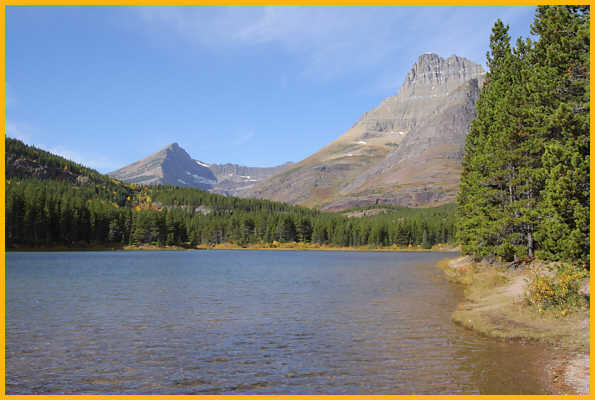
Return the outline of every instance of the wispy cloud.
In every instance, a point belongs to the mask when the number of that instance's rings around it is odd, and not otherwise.
[[[67,147],[62,145],[48,145],[44,139],[39,138],[45,135],[30,124],[25,122],[5,119],[5,136],[17,139],[25,143],[63,157],[70,160],[88,167],[104,172],[108,172],[117,169],[119,165],[104,155],[93,154],[86,151],[82,152]],[[16,103],[12,88],[6,81],[5,84],[5,103],[7,107]]]
[[[156,6],[152,7],[137,7],[130,9],[141,25],[162,35],[174,34],[194,44],[215,49],[223,49],[235,46],[249,46],[272,45],[299,59],[303,75],[310,79],[326,81],[355,72],[369,72],[385,76],[380,79],[386,81],[396,60],[409,56],[413,58],[424,51],[431,51],[446,56],[454,53],[482,62],[488,41],[491,22],[486,24],[492,13],[513,20],[532,14],[534,7],[517,6],[494,8],[483,6],[422,6],[384,6],[380,7],[342,6],[272,6],[218,7],[202,6],[184,7]],[[399,84],[402,77],[402,70],[394,71],[400,75]]]
[[[434,52],[445,58],[455,54],[465,57],[486,67],[485,55],[489,47],[489,39],[494,22],[499,18],[511,26],[511,35],[514,41],[517,36],[528,32],[528,23],[534,14],[535,6],[486,6],[466,7],[434,6],[432,7],[420,7],[408,24],[421,33],[413,36],[405,34],[401,40],[411,39],[411,47],[401,55],[409,61],[399,65],[393,64],[393,68],[383,68],[376,76],[376,82],[370,86],[370,90],[389,91],[396,92],[403,82],[404,76],[422,52]]]
[[[6,136],[18,139],[25,143],[65,158],[88,167],[104,172],[108,172],[117,169],[120,165],[112,160],[105,156],[86,152],[82,152],[62,145],[49,145],[40,140],[36,139],[37,134],[30,125],[23,123],[17,123],[10,121],[5,121],[5,130]]]
[[[232,143],[235,145],[243,145],[248,143],[254,139],[255,135],[253,131],[244,131],[233,136]]]
[[[5,134],[6,136],[18,139],[24,142],[29,142],[30,138],[29,127],[25,125],[17,124],[13,122],[7,120],[5,123]]]
[[[95,154],[84,154],[76,150],[71,149],[64,146],[49,146],[39,145],[39,147],[54,154],[56,154],[87,167],[95,169],[101,172],[110,172],[122,166],[119,165],[107,157]]]
[[[391,53],[408,44],[396,40],[392,33],[395,24],[405,24],[407,16],[394,7],[390,12],[378,7],[328,7],[286,6],[214,7],[196,6],[192,7],[147,7],[133,8],[133,14],[147,27],[151,27],[162,35],[174,34],[194,44],[218,49],[241,46],[273,45],[290,56],[296,57],[301,64],[303,74],[311,79],[326,80],[341,76],[355,70],[370,68],[386,60]]]

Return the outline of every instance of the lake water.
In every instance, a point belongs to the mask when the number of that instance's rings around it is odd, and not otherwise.
[[[434,263],[453,254],[421,253],[259,251],[165,251],[161,252],[121,252],[7,253],[6,258],[6,389],[8,394],[48,393],[153,394],[315,394],[366,393],[370,394],[515,393],[543,393],[539,369],[545,352],[537,346],[503,343],[481,337],[452,324],[449,316],[461,299],[461,289],[446,281]]]

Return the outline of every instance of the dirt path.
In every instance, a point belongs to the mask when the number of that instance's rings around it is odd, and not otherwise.
[[[589,383],[590,375],[589,350],[589,310],[574,312],[562,315],[547,311],[542,312],[528,306],[525,297],[532,272],[530,268],[519,271],[509,271],[504,268],[474,264],[469,257],[461,257],[444,262],[440,265],[449,279],[465,285],[466,300],[451,315],[454,322],[484,335],[501,339],[543,343],[552,347],[551,357],[544,366],[544,372],[548,377],[547,385],[552,393],[561,394],[588,394],[590,389]]]

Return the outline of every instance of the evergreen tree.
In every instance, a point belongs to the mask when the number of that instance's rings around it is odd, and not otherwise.
[[[472,122],[466,139],[465,152],[462,164],[463,168],[460,188],[457,200],[458,206],[456,213],[458,229],[457,238],[464,252],[471,254],[478,258],[492,254],[506,252],[502,245],[506,233],[500,221],[503,217],[503,204],[506,194],[504,184],[506,177],[502,175],[506,168],[506,146],[502,139],[502,133],[507,123],[505,116],[506,103],[504,99],[510,86],[509,75],[512,58],[512,50],[510,44],[509,28],[497,19],[490,37],[490,50],[487,54],[488,73],[479,99],[476,104],[477,116]]]
[[[85,246],[91,243],[103,243],[177,245],[215,244],[232,241],[240,245],[255,243],[271,243],[275,240],[286,242],[316,243],[335,246],[353,246],[368,245],[372,247],[391,245],[401,240],[405,246],[411,243],[421,243],[424,232],[432,242],[443,233],[453,231],[453,206],[440,207],[436,209],[413,209],[395,206],[384,206],[386,214],[351,219],[337,213],[329,213],[263,200],[233,198],[212,194],[196,189],[161,185],[155,186],[126,185],[90,170],[85,170],[56,156],[22,145],[17,140],[8,139],[6,148],[15,148],[22,157],[45,161],[45,166],[51,165],[55,172],[75,171],[88,173],[94,180],[71,181],[72,176],[43,179],[25,179],[10,174],[6,182],[6,230],[7,246],[14,247],[20,245],[34,246],[49,245]]]
[[[532,31],[538,38],[537,42],[518,40],[516,49],[511,49],[508,27],[498,20],[493,28],[488,55],[489,71],[477,105],[477,116],[472,122],[466,143],[457,213],[457,238],[464,252],[478,258],[495,254],[506,260],[524,256],[533,257],[536,251],[547,258],[588,264],[589,234],[589,55],[589,6],[544,6],[538,7]]]
[[[546,173],[541,212],[545,217],[538,234],[543,250],[542,255],[551,259],[560,259],[589,264],[589,229],[590,175],[589,168],[590,122],[589,92],[590,82],[590,33],[590,6],[539,6],[531,32],[539,36],[534,52],[535,73],[533,77],[534,101],[539,118],[539,130],[545,141],[545,147],[542,158]]]

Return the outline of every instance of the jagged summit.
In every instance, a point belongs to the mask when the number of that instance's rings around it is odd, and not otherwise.
[[[445,59],[434,53],[425,53],[420,55],[404,78],[403,84],[396,94],[383,100],[378,106],[363,114],[346,133],[301,162],[272,168],[250,168],[241,166],[209,164],[193,159],[176,143],[172,143],[150,156],[110,174],[124,181],[148,184],[163,183],[204,188],[219,193],[276,200],[333,210],[371,204],[382,203],[412,206],[433,205],[455,201],[459,181],[461,159],[468,127],[475,114],[475,102],[479,95],[484,75],[482,66],[455,54]]]
[[[179,145],[177,142],[174,142],[164,147],[154,154],[162,153],[175,152],[184,152],[185,154],[185,150],[181,147]]]
[[[112,172],[108,174],[120,180],[131,183],[144,184],[167,184],[171,185],[195,187],[203,189],[208,189],[216,182],[216,178],[210,169],[196,163],[178,143],[174,142],[163,148],[151,155],[127,166]]]
[[[434,53],[424,53],[418,57],[417,61],[406,76],[402,86],[401,91],[413,91],[420,88],[432,90],[441,89],[444,91],[452,90],[459,86],[461,82],[476,78],[484,73],[483,68],[478,64],[474,63],[466,58],[453,55],[445,59]]]
[[[378,106],[367,112],[344,134],[311,156],[293,166],[288,170],[258,184],[245,195],[335,210],[380,202],[412,206],[443,203],[454,201],[460,174],[460,162],[466,134],[471,120],[475,114],[475,104],[484,74],[482,66],[462,57],[453,55],[445,59],[434,53],[425,53],[420,55],[406,76],[397,94],[383,100]]]

